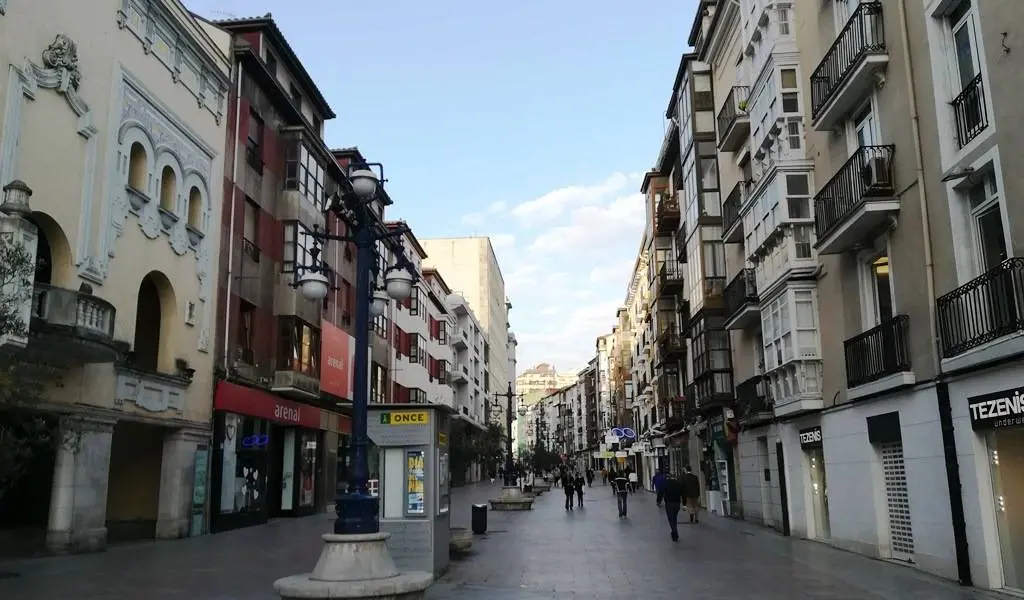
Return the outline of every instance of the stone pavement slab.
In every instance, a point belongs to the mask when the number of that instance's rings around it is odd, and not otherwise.
[[[512,600],[608,598],[770,599],[897,600],[975,600],[994,596],[927,576],[915,570],[850,554],[816,543],[783,538],[770,531],[740,522],[708,516],[698,526],[681,525],[681,542],[670,542],[663,512],[655,508],[652,496],[642,491],[630,497],[629,517],[619,520],[610,488],[597,486],[587,491],[583,510],[564,511],[562,490],[556,487],[536,500],[532,512],[489,513],[489,533],[475,537],[472,552],[453,566],[428,592],[429,600]],[[186,600],[273,600],[272,582],[278,577],[310,571],[321,549],[319,535],[330,529],[331,516],[320,515],[303,519],[275,520],[267,525],[185,540],[114,547],[105,553],[0,563],[0,572],[18,572],[18,577],[0,579],[0,600]],[[486,501],[501,489],[487,484],[456,489],[452,501],[453,526],[469,526],[471,503]]]

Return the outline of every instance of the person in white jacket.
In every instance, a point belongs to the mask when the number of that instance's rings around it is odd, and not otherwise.
[[[628,477],[629,487],[630,493],[635,493],[639,486],[639,481],[637,473],[631,470],[628,473]]]

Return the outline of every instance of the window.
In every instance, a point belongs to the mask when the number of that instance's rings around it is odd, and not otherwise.
[[[784,113],[791,114],[800,114],[799,87],[797,72],[795,69],[782,69],[780,72],[780,77],[782,93],[782,109]]]
[[[448,322],[444,320],[438,321],[438,339],[441,344],[448,344]]]
[[[416,315],[420,314],[420,288],[416,285],[412,285],[412,292],[408,300],[407,305],[409,309],[410,315]]]
[[[802,121],[797,118],[792,118],[787,120],[787,129],[786,138],[790,150],[800,150],[802,147],[802,136],[803,132],[802,127]]]
[[[276,76],[278,63],[276,57],[268,50],[266,54],[265,64],[267,69],[271,74]]]
[[[303,98],[301,93],[297,87],[294,83],[289,85],[289,90],[290,96],[297,109],[301,111],[302,107]]]
[[[411,403],[424,404],[428,402],[428,398],[427,394],[424,390],[416,388],[409,388],[409,397],[408,401]]]
[[[772,371],[794,360],[818,359],[819,355],[816,316],[816,301],[813,290],[794,290],[783,292],[762,311],[762,331],[764,342],[764,362],[766,371]]]
[[[277,370],[285,370],[301,373],[311,377],[319,377],[320,334],[319,330],[295,317],[281,317],[279,321],[279,338]]]
[[[1002,220],[1000,193],[993,168],[987,168],[981,180],[970,187],[967,192],[975,247],[976,274],[979,275],[997,266],[1008,257],[1007,247]]]
[[[980,62],[977,50],[976,31],[974,17],[970,0],[962,0],[959,4],[950,14],[948,19],[952,35],[954,70],[961,90],[968,87],[980,71]]]
[[[249,118],[249,124],[246,145],[246,161],[250,168],[251,168],[259,174],[263,174],[263,155],[262,150],[265,124],[255,109],[250,109]]]
[[[134,142],[130,148],[128,182],[128,185],[135,190],[144,194],[148,194],[148,159],[144,147],[139,142]]]
[[[282,271],[287,273],[301,270],[303,266],[307,267],[312,264],[313,259],[310,251],[314,245],[314,240],[309,234],[310,230],[302,224],[296,221],[283,223],[284,231],[284,244],[282,266]]]
[[[259,222],[259,215],[260,211],[259,206],[247,195],[244,201],[243,218],[243,255],[247,257],[254,262],[258,263],[260,260],[260,252],[258,240]]]
[[[792,228],[793,234],[794,246],[795,254],[797,259],[808,259],[812,258],[812,252],[814,240],[814,225],[797,225]]]
[[[777,13],[779,35],[785,36],[786,35],[790,35],[791,31],[790,12],[790,5],[778,5],[776,9]]]
[[[203,230],[203,215],[202,196],[198,187],[192,187],[189,192],[188,209],[188,216],[187,225],[195,230]]]
[[[809,178],[807,174],[786,174],[786,182],[788,217],[791,219],[811,219],[811,198],[809,184]]]
[[[164,166],[161,172],[160,185],[160,208],[171,213],[175,212],[177,200],[177,185],[176,176],[173,170],[170,166]]]
[[[302,196],[321,211],[326,207],[326,198],[327,178],[325,169],[313,153],[300,140],[293,140],[286,146],[285,189],[299,191]]]
[[[353,287],[349,281],[342,279],[341,289],[342,297],[340,304],[342,313],[342,322],[345,324],[350,324],[352,317],[352,304],[354,297]]]
[[[387,401],[385,396],[387,385],[387,368],[374,361],[371,365],[370,382],[370,388],[371,402],[376,403],[383,403]]]
[[[373,325],[373,329],[374,333],[387,341],[388,333],[390,326],[390,321],[384,314],[374,318]]]
[[[892,319],[893,315],[893,299],[890,278],[890,266],[888,256],[884,253],[880,255],[876,254],[862,262],[863,278],[866,285],[865,293],[864,328],[868,329]]]
[[[256,306],[244,301],[240,301],[237,340],[237,354],[236,359],[241,362],[248,365],[255,365],[254,349],[254,325]]]
[[[948,17],[951,39],[952,51],[950,60],[954,83],[952,107],[957,129],[957,142],[961,149],[987,128],[988,118],[982,78],[975,19],[970,0],[962,0]]]
[[[318,136],[322,134],[322,121],[319,117],[315,116],[312,119],[312,126],[314,131]]]

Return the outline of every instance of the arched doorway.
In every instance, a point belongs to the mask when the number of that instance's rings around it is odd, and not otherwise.
[[[139,369],[154,372],[158,370],[162,316],[160,292],[152,274],[148,274],[141,282],[137,298],[137,311],[133,347],[134,355],[133,366]]]

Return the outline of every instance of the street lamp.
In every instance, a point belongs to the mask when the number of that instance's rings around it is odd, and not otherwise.
[[[334,195],[326,211],[346,223],[348,235],[334,235],[315,227],[312,232],[305,232],[315,243],[310,251],[311,265],[297,265],[294,285],[309,301],[322,301],[329,291],[328,267],[320,260],[320,245],[328,241],[351,243],[356,246],[356,274],[355,341],[352,410],[352,441],[354,464],[346,484],[338,477],[335,506],[337,517],[334,526],[334,534],[370,534],[379,532],[379,499],[368,492],[368,446],[367,423],[369,387],[369,357],[365,349],[369,347],[369,330],[371,318],[384,314],[389,299],[403,301],[409,297],[418,278],[415,267],[406,255],[399,238],[411,231],[404,224],[388,232],[373,210],[373,203],[378,199],[384,182],[382,165],[378,163],[359,163],[350,166],[347,174],[350,187],[342,196]],[[394,263],[379,274],[378,241],[386,244],[394,257]],[[384,286],[378,289],[374,283],[383,274]],[[339,476],[345,466],[338,463]]]
[[[504,398],[507,402],[505,414],[506,422],[506,426],[504,479],[503,483],[504,487],[511,487],[516,485],[512,475],[514,463],[513,461],[512,440],[513,404],[513,398],[520,397],[512,393],[512,386],[510,382],[506,393],[495,393],[495,397],[493,401],[496,408],[500,406],[500,401]]]

